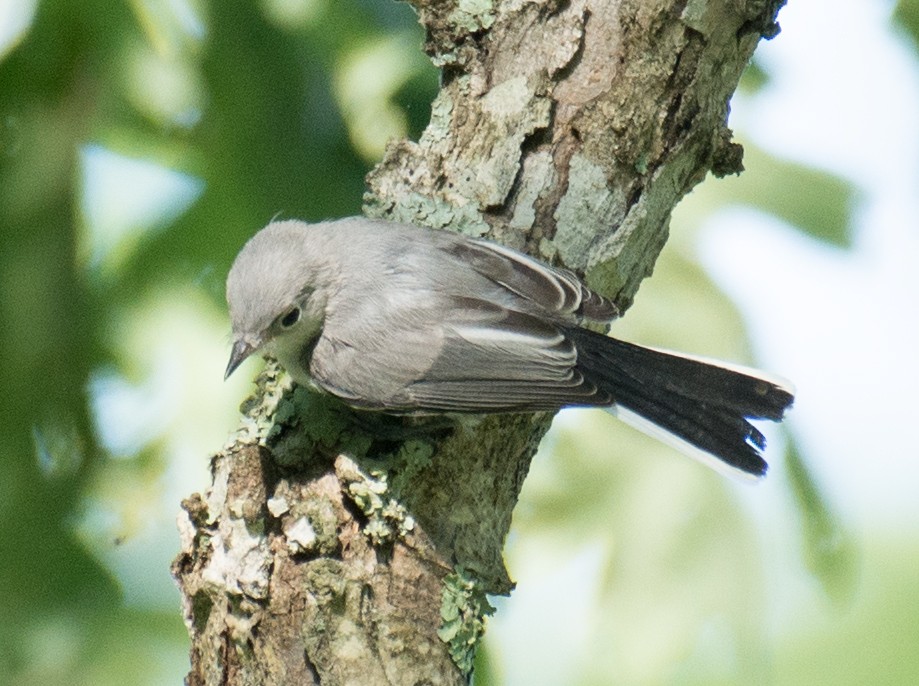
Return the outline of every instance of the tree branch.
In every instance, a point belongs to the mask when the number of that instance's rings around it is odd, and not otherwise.
[[[268,367],[235,440],[213,459],[213,484],[204,497],[195,495],[184,503],[183,550],[173,566],[183,592],[193,650],[189,684],[465,684],[488,606],[484,594],[509,593],[513,586],[501,560],[503,544],[528,464],[551,419],[547,415],[498,416],[446,430],[435,427],[397,427],[396,439],[380,428],[368,430],[332,401],[291,387],[274,367]],[[739,171],[741,154],[725,125],[729,98],[761,35],[773,35],[779,2],[758,0],[440,1],[414,1],[427,33],[426,51],[443,71],[442,88],[432,106],[431,122],[418,142],[395,141],[368,180],[366,214],[490,237],[582,273],[591,286],[626,308],[665,243],[672,207],[711,170],[721,174]]]

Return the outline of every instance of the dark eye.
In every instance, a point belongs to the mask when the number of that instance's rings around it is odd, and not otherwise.
[[[301,314],[300,308],[295,307],[288,312],[280,319],[280,323],[283,328],[289,328],[298,322]]]

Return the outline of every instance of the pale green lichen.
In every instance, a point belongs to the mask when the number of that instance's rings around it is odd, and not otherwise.
[[[627,305],[642,279],[651,273],[656,258],[667,239],[670,212],[677,194],[694,171],[695,159],[691,154],[676,157],[668,164],[657,167],[645,182],[643,192],[628,210],[628,214],[615,222],[616,231],[599,236],[590,246],[591,252],[585,274],[588,285],[604,294],[616,294],[620,305]]]
[[[471,156],[463,162],[469,167],[461,171],[458,167],[447,167],[454,189],[467,198],[474,198],[478,207],[490,207],[504,204],[518,176],[523,157],[523,149],[526,138],[550,124],[552,101],[548,98],[535,95],[540,80],[522,75],[495,84],[479,100],[481,111],[469,148]]]
[[[529,85],[528,79],[524,74],[503,81],[495,85],[482,97],[480,101],[483,112],[497,118],[518,118],[531,103],[533,95],[533,90]],[[549,106],[543,108],[548,115]],[[540,115],[539,119],[544,119],[546,115]]]
[[[423,147],[428,147],[432,144],[447,139],[449,132],[454,103],[451,93],[446,89],[442,89],[432,103],[430,120],[418,143]]]
[[[339,470],[339,478],[346,482],[346,491],[354,503],[364,513],[368,520],[363,530],[365,535],[370,539],[371,544],[377,547],[390,543],[405,536],[414,529],[415,521],[407,511],[391,494],[386,473],[376,473],[372,475],[359,468],[355,462],[349,460],[347,465]]]
[[[485,630],[486,617],[494,613],[495,609],[488,601],[486,593],[480,586],[476,578],[461,566],[457,566],[444,580],[441,610],[442,624],[438,631],[439,638],[448,645],[450,655],[457,667],[465,674],[469,674],[473,667],[476,647]]]
[[[365,455],[372,442],[372,438],[354,426],[349,410],[337,399],[325,394],[299,386],[295,386],[283,395],[271,417],[273,421],[263,442],[270,447],[276,462],[283,465],[295,465],[310,457],[318,448],[343,452],[358,456]]]
[[[540,239],[539,248],[539,254],[546,262],[555,262],[558,254],[558,250],[555,244],[550,240],[544,237]]]
[[[484,221],[475,204],[460,197],[452,197],[449,201],[436,196],[407,191],[402,193],[398,203],[392,203],[370,192],[364,195],[364,213],[369,217],[384,217],[391,221],[416,224],[438,229],[447,228],[471,236],[483,236],[489,229],[489,225]]]
[[[285,465],[294,465],[309,457],[318,447],[346,452],[355,455],[365,455],[373,439],[354,427],[346,407],[338,400],[324,393],[294,384],[290,377],[273,361],[269,360],[264,370],[256,379],[257,392],[244,401],[240,409],[243,414],[240,427],[227,446],[239,443],[257,443],[271,448],[276,462]]]
[[[556,177],[554,164],[551,154],[546,151],[539,151],[526,157],[524,161],[524,173],[519,176],[521,181],[517,194],[513,215],[510,221],[510,226],[515,229],[528,230],[534,226],[536,219],[535,205],[543,189],[551,188]]]
[[[457,46],[462,44],[462,39],[465,35],[472,34],[491,27],[494,23],[497,15],[492,0],[459,0],[447,19],[452,26],[455,36],[450,45]],[[459,61],[460,51],[453,49],[438,53],[431,58],[434,65],[439,68],[455,64]]]
[[[608,186],[604,169],[580,153],[571,157],[568,190],[559,203],[554,216],[557,223],[557,230],[553,240],[565,265],[576,270],[585,270],[590,256],[590,249],[597,235],[618,224],[624,216],[626,201],[620,190],[611,190]]]
[[[470,33],[490,28],[494,22],[496,17],[495,9],[491,0],[460,0],[447,19],[458,29]]]
[[[393,466],[392,491],[397,494],[401,494],[405,487],[426,468],[430,465],[434,450],[434,446],[429,442],[417,439],[406,440],[392,459]]]
[[[431,61],[434,66],[441,69],[447,66],[454,65],[457,61],[457,55],[456,51],[448,51],[431,56]]]
[[[279,408],[284,405],[285,394],[292,388],[293,382],[274,361],[270,361],[256,379],[257,391],[243,402],[240,408],[242,415],[241,424],[235,435],[231,436],[228,446],[240,443],[257,443],[264,444],[275,423]]]
[[[722,3],[715,3],[708,0],[688,0],[680,16],[681,21],[687,26],[698,32],[707,38],[720,28],[726,27],[731,25],[733,18],[730,14],[737,10]]]
[[[641,174],[645,174],[648,172],[649,152],[645,151],[639,155],[634,164],[635,170]]]

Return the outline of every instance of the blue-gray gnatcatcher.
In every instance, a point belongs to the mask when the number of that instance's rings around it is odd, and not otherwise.
[[[311,383],[356,408],[407,414],[554,411],[565,406],[600,406],[708,464],[747,476],[763,476],[768,466],[761,455],[766,440],[749,418],[779,421],[793,400],[793,389],[786,382],[749,369],[637,346],[582,328],[583,321],[610,322],[619,314],[613,303],[587,288],[575,275],[488,241],[414,226],[357,217],[313,224],[293,220],[272,222],[245,244],[230,270],[226,289],[234,339],[227,377],[256,350],[272,354],[299,384]]]

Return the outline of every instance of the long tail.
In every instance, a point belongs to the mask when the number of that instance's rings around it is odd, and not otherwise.
[[[795,398],[791,384],[754,370],[641,347],[583,329],[572,329],[567,331],[578,350],[578,368],[601,389],[611,394],[617,404],[609,410],[629,423],[716,468],[727,466],[732,472],[754,477],[762,477],[769,467],[761,454],[765,447],[765,437],[748,419],[780,420]]]

